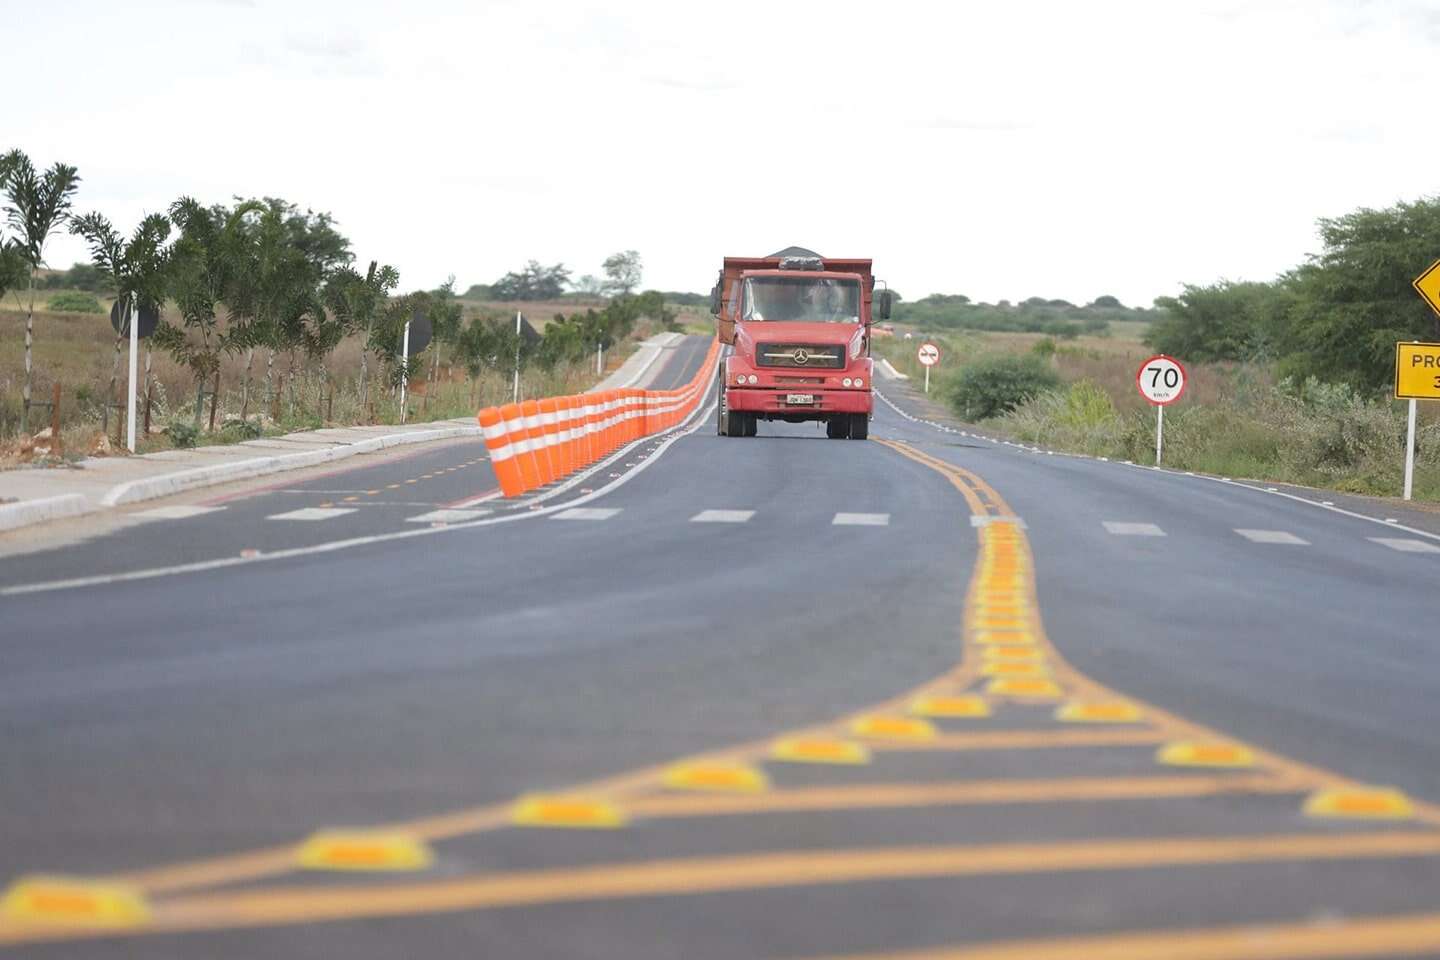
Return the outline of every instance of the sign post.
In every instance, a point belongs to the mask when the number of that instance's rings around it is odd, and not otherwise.
[[[521,312],[517,311],[515,321],[516,346],[512,402],[519,403],[520,361],[521,355],[521,332],[522,316]]]
[[[136,450],[137,377],[139,326],[138,307],[133,296],[129,312],[129,352],[127,402],[127,448],[133,454]]]
[[[1160,467],[1163,451],[1163,411],[1165,407],[1179,399],[1187,386],[1187,377],[1183,366],[1176,360],[1164,355],[1156,355],[1143,362],[1136,375],[1137,388],[1143,397],[1156,408],[1157,416],[1155,465]]]
[[[919,348],[917,352],[918,359],[925,369],[925,391],[928,395],[930,383],[930,368],[939,363],[940,353],[938,346],[932,342],[926,341]]]
[[[400,389],[400,423],[405,424],[407,417],[407,390],[410,371],[409,367],[410,355],[410,338],[411,320],[406,320],[402,340],[402,357],[404,365]]]

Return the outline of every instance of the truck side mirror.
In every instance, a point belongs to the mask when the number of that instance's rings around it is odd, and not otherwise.
[[[881,291],[879,301],[879,318],[882,320],[889,320],[891,316],[892,298],[889,289]]]
[[[712,315],[719,316],[722,310],[722,293],[721,284],[718,280],[711,292],[711,311]]]

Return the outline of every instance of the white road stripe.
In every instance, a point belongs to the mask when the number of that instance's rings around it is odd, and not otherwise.
[[[751,519],[756,511],[750,510],[723,510],[713,509],[702,511],[691,518],[689,522],[698,523],[744,523]]]
[[[1397,551],[1409,553],[1440,553],[1440,547],[1430,542],[1415,539],[1372,537],[1368,539],[1373,542]]]
[[[836,513],[832,521],[832,525],[853,525],[876,526],[888,526],[890,519],[890,513],[851,513],[841,512]]]
[[[407,518],[407,522],[420,523],[430,523],[439,522],[448,523],[468,521],[492,513],[488,510],[441,509],[413,517]]]
[[[1162,537],[1166,535],[1164,531],[1156,525],[1151,523],[1133,522],[1101,521],[1107,532],[1115,535],[1128,536]]]
[[[1236,533],[1256,543],[1291,545],[1309,545],[1309,542],[1286,531],[1254,529],[1235,529]]]
[[[586,508],[578,507],[564,510],[555,514],[551,519],[578,520],[605,520],[621,512],[621,508]]]
[[[329,519],[355,512],[355,508],[316,508],[304,508],[279,514],[271,515],[266,519],[277,520],[320,521]]]
[[[132,514],[133,517],[151,519],[182,519],[206,514],[225,509],[222,507],[204,506],[194,505],[173,505],[154,508]]]

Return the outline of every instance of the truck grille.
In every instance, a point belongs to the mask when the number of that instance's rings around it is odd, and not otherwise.
[[[815,345],[770,343],[757,345],[757,365],[763,367],[777,367],[839,369],[844,367],[844,347],[840,345]]]

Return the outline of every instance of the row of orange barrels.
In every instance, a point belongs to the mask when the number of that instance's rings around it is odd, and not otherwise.
[[[693,378],[684,386],[672,390],[620,389],[526,401],[484,408],[477,415],[492,465],[504,497],[515,497],[568,476],[592,464],[628,443],[668,430],[686,419],[705,396],[720,347],[716,340]]]

